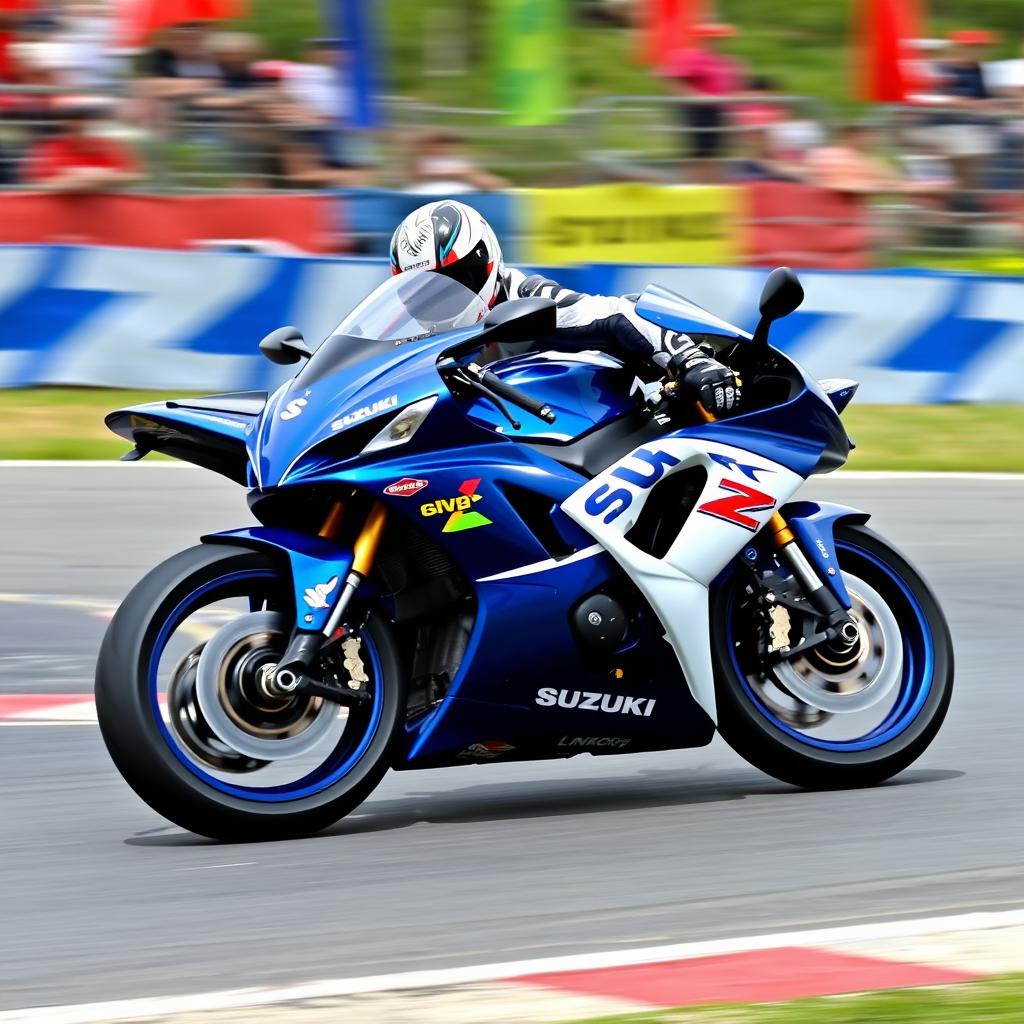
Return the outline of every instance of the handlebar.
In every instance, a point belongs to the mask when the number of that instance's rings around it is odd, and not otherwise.
[[[533,398],[528,394],[504,381],[491,371],[485,369],[479,376],[480,382],[487,388],[510,403],[538,417],[546,423],[551,424],[555,422],[556,415],[547,404]]]

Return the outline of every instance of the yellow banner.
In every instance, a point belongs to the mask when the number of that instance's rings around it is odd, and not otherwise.
[[[526,235],[524,242],[526,262],[549,266],[583,263],[696,264],[725,264],[737,262],[739,251],[739,226],[743,190],[726,186],[666,186],[639,184],[614,184],[524,191]]]

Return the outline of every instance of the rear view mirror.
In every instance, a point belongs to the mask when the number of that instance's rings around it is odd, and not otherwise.
[[[786,266],[774,269],[767,279],[762,290],[759,305],[761,319],[754,332],[753,341],[765,343],[771,323],[788,315],[797,309],[804,299],[804,290],[795,272]]]
[[[804,299],[804,291],[796,273],[787,267],[781,267],[772,271],[766,281],[760,298],[759,309],[763,318],[770,321],[781,319],[796,310]]]
[[[488,342],[512,342],[532,340],[551,336],[556,328],[556,304],[551,298],[531,297],[508,301],[499,305],[485,316],[484,324]]]
[[[312,353],[304,341],[302,333],[296,328],[291,325],[277,329],[269,334],[259,343],[260,352],[273,363],[281,365],[289,365],[310,357]]]

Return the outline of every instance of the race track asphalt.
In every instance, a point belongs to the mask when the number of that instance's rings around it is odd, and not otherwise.
[[[116,775],[94,725],[0,727],[0,1008],[175,993],[488,962],[829,924],[1024,906],[1024,750],[1019,651],[1024,623],[1023,481],[871,480],[841,477],[817,481],[807,492],[871,509],[874,527],[899,543],[924,570],[944,604],[957,644],[957,689],[948,722],[928,754],[893,783],[874,790],[826,794],[797,792],[750,769],[719,742],[696,751],[391,775],[357,813],[318,838],[290,844],[217,846],[173,828],[143,805]],[[207,531],[242,525],[248,518],[241,489],[198,470],[137,467],[0,469],[0,692],[87,691],[106,613],[146,569]]]

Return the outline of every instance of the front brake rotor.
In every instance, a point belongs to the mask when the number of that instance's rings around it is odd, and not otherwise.
[[[259,686],[259,676],[270,666],[276,664],[285,648],[290,630],[287,617],[280,612],[260,611],[237,617],[220,628],[202,649],[197,667],[196,690],[198,704],[206,721],[218,738],[236,752],[263,761],[280,761],[304,756],[340,724],[345,727],[337,706],[318,697],[297,693],[278,699],[270,698]]]
[[[205,719],[196,700],[196,675],[203,645],[201,644],[185,655],[174,669],[167,691],[167,708],[171,729],[190,753],[207,766],[224,771],[241,773],[254,771],[265,766],[268,762],[254,759],[235,752],[218,738]]]

